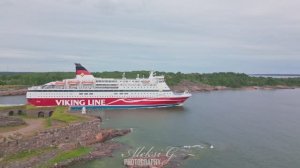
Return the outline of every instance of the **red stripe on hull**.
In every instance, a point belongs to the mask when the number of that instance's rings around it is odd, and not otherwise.
[[[176,97],[170,98],[171,97],[167,98],[29,98],[27,99],[28,103],[37,106],[147,106],[152,105],[150,106],[169,105],[174,105],[181,104],[189,97]]]

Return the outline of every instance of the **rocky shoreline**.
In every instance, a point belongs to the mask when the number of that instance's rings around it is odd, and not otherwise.
[[[124,145],[110,140],[116,137],[123,136],[131,132],[131,129],[101,129],[101,119],[92,117],[90,120],[76,123],[72,123],[62,127],[46,129],[38,132],[31,136],[24,136],[20,133],[8,136],[9,137],[0,136],[0,167],[18,168],[19,167],[67,167],[80,161],[90,160],[105,157],[112,157],[114,151],[126,146]],[[81,148],[88,149],[87,153],[60,161],[55,161],[54,158],[66,152],[73,152]],[[38,154],[25,159],[19,158],[18,155],[32,152]],[[12,160],[11,158],[16,158]]]
[[[102,143],[98,143],[90,146],[94,149],[86,155],[65,161],[54,165],[53,168],[64,168],[71,167],[77,163],[82,162],[98,159],[106,157],[113,157],[113,152],[122,148],[128,147],[124,144],[110,141],[108,142]]]
[[[120,130],[112,129],[108,129],[106,130],[102,130],[102,132],[96,135],[96,142],[92,142],[92,144],[88,146],[93,150],[86,155],[85,155],[71,159],[58,163],[53,166],[55,168],[60,168],[71,167],[75,164],[82,161],[87,161],[101,158],[106,157],[113,157],[113,152],[122,148],[126,146],[127,145],[116,142],[110,141],[109,140],[114,138],[116,137],[123,136],[129,133],[130,133],[130,129],[124,129]]]
[[[21,95],[25,95],[27,91],[27,89],[16,89],[12,90],[11,89],[7,90],[0,90],[0,96],[12,96]]]
[[[229,90],[256,90],[260,89],[262,90],[281,89],[294,89],[297,87],[286,86],[282,85],[270,86],[246,86],[238,88],[232,88],[224,86],[213,86],[205,84],[199,83],[195,83],[188,81],[184,81],[174,86],[171,86],[172,91],[183,92],[187,90],[190,92],[203,92],[210,91]],[[0,91],[0,96],[9,96],[26,95],[27,89],[16,89],[14,90],[4,90]]]
[[[213,86],[205,84],[200,83],[196,83],[188,81],[183,81],[178,84],[174,86],[171,87],[172,90],[178,92],[183,92],[187,90],[190,92],[203,92],[212,91],[231,90],[263,90],[282,89],[294,89],[297,87],[286,86],[282,85],[270,86],[248,86],[237,88],[233,88],[222,86]]]
[[[122,148],[128,147],[124,144],[118,143],[119,142],[109,141],[111,139],[106,139],[102,142],[95,142],[91,144],[85,146],[91,148],[91,151],[85,155],[79,156],[81,157],[76,157],[57,163],[53,165],[46,165],[45,163],[53,158],[58,155],[61,151],[61,150],[65,151],[69,151],[77,148],[76,145],[70,144],[62,144],[56,148],[48,152],[44,152],[42,155],[38,155],[25,160],[21,160],[8,163],[4,163],[4,167],[10,168],[29,167],[36,167],[40,166],[58,168],[72,167],[72,165],[77,164],[75,163],[86,161],[103,158],[106,157],[113,157],[113,152]],[[110,135],[110,138],[112,138],[125,135],[131,131],[129,130],[113,130]]]

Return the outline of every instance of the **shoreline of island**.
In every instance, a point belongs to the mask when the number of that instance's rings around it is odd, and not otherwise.
[[[175,92],[183,92],[187,90],[190,92],[215,91],[222,90],[254,90],[289,89],[300,88],[300,77],[296,76],[276,75],[279,77],[259,76],[253,76],[242,73],[226,72],[204,73],[186,73],[176,72],[178,73],[170,72],[154,72],[158,75],[164,76],[164,79],[167,85]],[[28,87],[42,85],[49,82],[72,78],[75,74],[71,72],[4,72],[0,73],[0,96],[4,96],[25,95]],[[128,71],[126,74],[126,79],[145,79],[149,76],[149,71]],[[124,72],[114,71],[109,72],[93,72],[94,77],[109,78],[119,78],[123,76]]]
[[[300,87],[294,86],[279,85],[269,86],[246,86],[238,87],[232,88],[234,87],[218,86],[213,86],[205,84],[200,83],[196,83],[188,81],[183,81],[178,84],[174,86],[171,86],[171,89],[176,92],[181,92],[188,91],[193,93],[202,92],[218,91],[229,90],[267,90],[286,89],[295,89]]]

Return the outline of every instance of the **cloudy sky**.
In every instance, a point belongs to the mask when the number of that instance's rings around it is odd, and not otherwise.
[[[0,0],[0,71],[73,71],[75,62],[80,62],[92,71],[129,70],[149,70],[195,72],[212,72],[227,71],[251,73],[300,73],[300,0],[294,0],[42,0]]]

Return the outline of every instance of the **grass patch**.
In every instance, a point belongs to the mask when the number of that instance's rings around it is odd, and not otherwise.
[[[52,120],[49,116],[46,120],[46,127],[51,127],[52,125]]]
[[[21,105],[17,106],[0,106],[0,110],[14,110],[21,109],[21,110],[25,108],[25,105]]]
[[[23,105],[7,106],[0,106],[0,110],[25,110],[23,109],[28,110],[33,110],[37,109],[42,110],[46,110],[53,109],[53,107],[43,107],[35,106],[27,104],[28,105]]]
[[[36,110],[34,109],[44,110],[53,109],[53,107],[45,107],[35,106],[28,104],[26,106],[26,110]]]
[[[49,162],[50,165],[54,165],[53,164],[68,160],[69,159],[70,159],[82,156],[90,152],[91,150],[91,148],[89,147],[80,147],[78,148],[70,151],[64,152],[59,154],[51,160]]]
[[[67,107],[61,106],[57,106],[55,110],[51,117],[51,119],[60,121],[68,123],[73,122],[84,120],[84,118],[76,115],[71,114],[67,112]]]
[[[10,162],[18,160],[21,160],[29,158],[36,156],[37,156],[53,149],[53,148],[48,147],[46,148],[37,149],[31,150],[27,150],[23,151],[10,155],[6,156],[2,161],[3,162]]]

